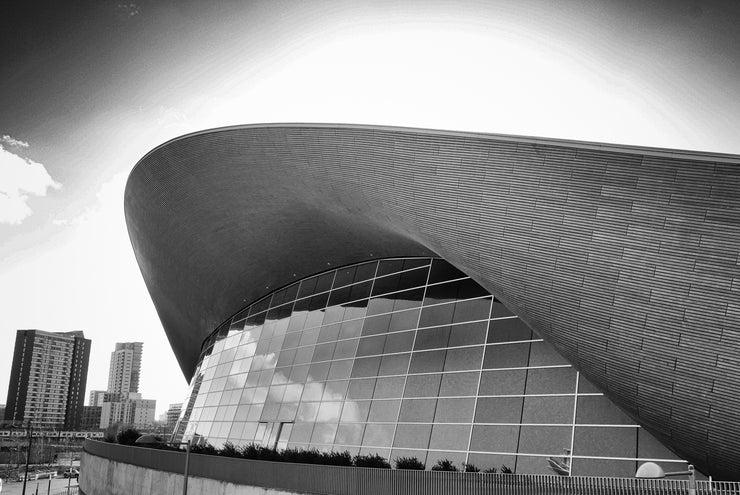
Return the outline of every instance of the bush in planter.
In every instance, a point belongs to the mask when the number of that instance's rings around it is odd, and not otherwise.
[[[222,448],[218,450],[218,455],[225,457],[242,457],[242,451],[232,443],[227,441]]]
[[[353,460],[354,466],[358,467],[379,468],[389,469],[391,466],[389,462],[383,457],[377,454],[366,454],[364,455],[356,455]]]
[[[482,471],[478,467],[473,464],[467,463],[463,463],[463,471],[466,472],[474,472],[476,473]]]
[[[394,460],[396,470],[397,469],[423,470],[425,470],[425,465],[418,458],[414,457],[399,457]]]
[[[492,467],[484,470],[482,471],[485,473],[493,474],[497,473],[497,469],[496,467]]]
[[[119,444],[126,445],[135,445],[135,441],[141,436],[141,433],[137,430],[133,428],[128,428],[121,431],[117,434],[116,439]]]
[[[458,471],[458,469],[453,462],[446,458],[438,461],[431,469],[433,471]]]
[[[336,451],[326,452],[322,453],[321,458],[321,464],[336,466],[353,466],[353,460],[351,454],[346,450],[342,452],[334,452]]]
[[[240,453],[241,457],[248,459],[271,461],[279,461],[283,460],[283,454],[274,449],[252,443],[251,443],[241,448]]]
[[[500,472],[503,474],[514,474],[513,470],[505,465],[502,465],[501,468]]]
[[[190,452],[194,454],[214,455],[218,455],[218,450],[214,446],[207,442],[204,444],[200,444],[191,446]]]

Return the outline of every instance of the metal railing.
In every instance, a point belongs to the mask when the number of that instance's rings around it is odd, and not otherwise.
[[[250,460],[197,454],[190,454],[190,474],[194,477],[207,478],[239,484],[307,493],[331,495],[573,495],[680,495],[689,493],[688,480],[584,477],[572,476],[471,473],[362,468]],[[89,441],[84,444],[86,454],[157,470],[179,473],[184,465],[184,453],[125,446]],[[696,495],[740,495],[740,483],[699,481]]]

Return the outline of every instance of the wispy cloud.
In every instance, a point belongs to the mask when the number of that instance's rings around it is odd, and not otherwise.
[[[51,178],[44,165],[19,155],[8,150],[0,143],[0,223],[15,225],[19,224],[33,212],[27,203],[31,196],[45,196],[49,188],[59,190],[62,185]],[[0,141],[13,148],[28,148],[29,144],[6,135],[3,135]]]
[[[3,142],[10,146],[20,148],[28,148],[29,144],[26,142],[19,140],[15,139],[8,135],[3,135],[0,139]]]

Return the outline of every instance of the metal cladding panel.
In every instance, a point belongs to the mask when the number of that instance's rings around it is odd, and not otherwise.
[[[641,424],[678,453],[717,478],[740,478],[740,157],[531,138],[378,127],[317,125],[270,125],[227,128],[188,135],[160,146],[142,159],[130,175],[125,196],[126,217],[134,251],[162,322],[186,378],[193,374],[202,340],[222,321],[257,298],[281,286],[330,268],[372,258],[439,255],[466,273],[500,299]]]

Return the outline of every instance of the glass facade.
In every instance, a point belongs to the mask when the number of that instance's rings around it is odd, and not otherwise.
[[[413,258],[373,261],[329,271],[287,286],[248,306],[215,330],[204,345],[175,434],[179,438],[198,438],[219,447],[225,442],[344,451],[354,454],[377,453],[391,460],[403,456],[416,456],[430,468],[439,459],[471,463],[483,468],[507,465],[519,473],[551,473],[547,457],[562,458],[567,448],[573,475],[634,476],[638,461],[651,460],[664,464],[666,470],[681,470],[681,461],[610,402],[552,348],[477,283],[442,259]]]

